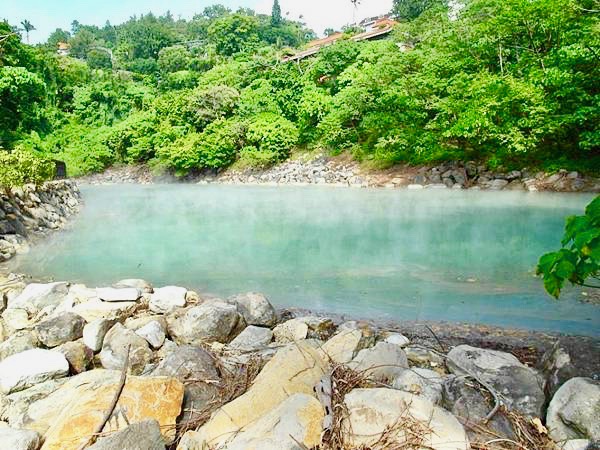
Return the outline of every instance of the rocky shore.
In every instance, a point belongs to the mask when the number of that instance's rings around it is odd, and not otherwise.
[[[122,280],[109,287],[94,288],[63,282],[26,284],[19,276],[0,277],[0,448],[21,449],[232,449],[396,449],[400,448],[467,449],[596,449],[600,438],[600,380],[575,365],[569,349],[557,341],[542,353],[515,351],[508,345],[501,351],[481,340],[479,348],[458,335],[452,341],[436,328],[429,328],[430,339],[422,339],[410,329],[379,327],[360,321],[342,322],[325,317],[276,311],[264,295],[249,292],[224,299],[205,296],[176,285],[156,288],[144,280]]]
[[[28,242],[38,236],[61,228],[66,224],[69,217],[78,211],[80,202],[79,190],[75,181],[65,180],[57,180],[38,186],[31,184],[26,185],[21,188],[14,188],[7,192],[1,191],[0,196],[0,262],[8,260],[16,254],[28,251]]]
[[[466,189],[489,190],[551,191],[562,192],[600,192],[600,178],[586,177],[579,173],[561,170],[553,174],[526,169],[507,171],[492,171],[484,165],[471,162],[449,162],[433,166],[395,166],[389,169],[380,171],[367,171],[346,156],[334,157],[311,153],[302,155],[265,170],[237,170],[233,168],[216,175],[211,173],[198,174],[179,180],[167,175],[154,176],[146,166],[123,166],[110,168],[103,173],[83,177],[79,181],[85,184],[107,184],[128,183],[147,184],[155,182],[182,182],[205,184],[212,183],[235,184],[289,185],[327,185],[353,187],[403,188],[414,189]]]

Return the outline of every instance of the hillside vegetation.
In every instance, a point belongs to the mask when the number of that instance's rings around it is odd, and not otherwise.
[[[189,21],[149,14],[135,17],[120,25],[88,26],[74,22],[72,31],[56,30],[44,45],[28,46],[8,23],[0,23],[0,146],[11,150],[15,148],[66,161],[72,176],[101,170],[116,162],[140,162],[181,175],[205,169],[221,170],[235,163],[245,167],[265,167],[285,159],[297,147],[350,153],[358,160],[379,168],[399,163],[421,164],[451,159],[486,161],[492,168],[532,166],[546,169],[571,168],[594,173],[600,169],[600,95],[600,26],[594,0],[468,0],[461,10],[436,2],[420,2],[429,8],[407,13],[387,39],[360,43],[345,39],[298,63],[281,63],[283,56],[316,36],[302,24],[283,19],[277,7],[271,17],[248,10],[233,12],[221,6],[209,7]],[[69,42],[70,56],[56,55],[58,42]],[[396,12],[402,13],[408,1],[396,1]]]

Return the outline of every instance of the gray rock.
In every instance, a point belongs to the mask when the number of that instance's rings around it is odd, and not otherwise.
[[[335,325],[331,319],[323,317],[311,316],[306,316],[302,317],[298,317],[297,320],[303,322],[308,326],[307,339],[312,339],[327,340],[335,333],[336,329]]]
[[[134,288],[138,289],[141,293],[153,293],[153,288],[152,284],[144,280],[140,279],[125,279],[119,281],[112,286],[115,288]]]
[[[309,328],[305,321],[294,318],[278,325],[273,330],[275,342],[282,344],[299,341],[307,338]]]
[[[28,426],[28,413],[30,405],[39,400],[45,398],[64,384],[69,378],[60,378],[46,381],[21,391],[15,392],[4,397],[0,396],[0,419],[8,422],[12,428],[23,428]]]
[[[250,325],[243,330],[229,345],[229,348],[238,350],[249,351],[258,350],[268,345],[271,341],[273,337],[273,332],[268,328],[254,326]]]
[[[99,352],[102,348],[103,341],[106,334],[114,324],[114,320],[101,319],[97,319],[85,325],[83,329],[83,343],[94,352]]]
[[[447,364],[449,371],[457,375],[473,375],[490,384],[503,397],[507,407],[528,416],[540,417],[545,400],[544,389],[544,380],[538,372],[524,365],[513,355],[503,352],[478,348],[465,345],[460,345],[451,350],[447,356]]]
[[[17,429],[0,426],[0,448],[8,450],[36,450],[40,447],[41,441],[40,436],[36,431]]]
[[[434,367],[442,366],[445,362],[443,357],[434,351],[430,349],[415,345],[408,345],[407,347],[403,347],[409,361],[414,364],[419,365],[428,365]]]
[[[12,355],[28,350],[36,348],[40,345],[36,335],[32,332],[28,331],[20,331],[12,335],[5,341],[0,344],[0,361]]]
[[[409,367],[407,358],[405,352],[398,345],[382,342],[378,342],[374,347],[361,350],[356,356],[348,365],[348,366],[357,371],[364,371],[365,375],[378,380],[392,380]]]
[[[45,320],[38,324],[35,329],[41,342],[48,347],[54,347],[83,337],[83,330],[86,323],[82,317],[74,313],[66,312]]]
[[[229,298],[228,301],[232,302],[238,305],[240,311],[245,320],[248,325],[265,326],[269,327],[274,326],[277,320],[275,310],[268,300],[263,294],[250,292],[250,293],[236,295]]]
[[[600,381],[579,377],[575,377],[563,384],[558,390],[552,399],[547,409],[546,424],[551,438],[558,442],[571,439],[583,439],[600,440]]]
[[[597,446],[592,447],[592,441],[585,439],[576,439],[572,440],[569,440],[565,442],[560,446],[561,450],[597,450]]]
[[[558,340],[542,357],[540,361],[539,367],[546,380],[546,392],[547,398],[552,398],[561,385],[575,376],[576,370],[574,366],[571,362],[571,358],[567,351],[560,346]]]
[[[489,189],[494,190],[501,190],[505,188],[509,183],[507,180],[503,179],[495,179],[489,183]]]
[[[95,444],[87,448],[90,450],[114,450],[118,449],[129,450],[164,450],[166,447],[162,436],[159,422],[155,420],[145,420],[145,421],[134,423],[125,428],[98,439]]]
[[[162,346],[166,338],[164,326],[158,321],[154,320],[141,327],[135,331],[136,334],[144,338],[154,349],[158,349]]]
[[[397,345],[403,348],[410,344],[410,340],[405,336],[399,333],[390,333],[385,337],[384,342]]]
[[[71,342],[67,342],[55,348],[55,350],[63,354],[69,363],[70,371],[73,374],[78,374],[85,371],[90,365],[94,356],[94,352],[84,344],[82,340],[78,340]]]
[[[69,374],[69,366],[67,360],[60,352],[40,349],[32,349],[8,357],[0,362],[0,390],[6,394],[22,390],[51,379],[63,377]]]
[[[433,404],[440,405],[442,400],[442,395],[444,380],[441,375],[434,371],[428,369],[418,368],[414,368],[405,370],[393,380],[392,384],[393,388],[419,395],[430,400]]]
[[[117,323],[106,333],[100,355],[100,360],[103,367],[107,369],[118,370],[122,369],[127,356],[127,350],[129,347],[129,362],[130,372],[135,375],[141,374],[152,357],[152,353],[146,340],[136,334],[132,330],[128,330],[119,323]]]
[[[96,288],[97,297],[104,301],[109,302],[135,302],[141,297],[141,292],[138,288]]]
[[[244,324],[244,320],[238,312],[237,307],[219,300],[211,300],[196,306],[185,309],[178,310],[167,316],[168,331],[170,336],[179,344],[197,344],[205,342],[218,342],[225,343],[229,342],[241,331],[240,327]]]
[[[29,319],[29,315],[26,309],[16,308],[10,308],[5,310],[2,314],[2,318],[8,329],[15,331],[19,331],[28,328],[32,325]]]
[[[150,298],[149,308],[152,312],[159,313],[168,313],[178,308],[186,307],[186,299],[187,289],[182,287],[172,286],[167,286],[165,287],[155,289]]]
[[[68,284],[65,282],[54,282],[56,283],[40,284],[35,283],[27,285],[21,294],[9,302],[8,307],[26,309],[31,314],[36,314],[40,310],[48,306],[57,306],[66,296],[68,292]]]

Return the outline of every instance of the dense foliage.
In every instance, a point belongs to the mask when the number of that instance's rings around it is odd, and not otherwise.
[[[54,162],[28,151],[21,149],[15,149],[11,151],[0,149],[0,188],[7,189],[20,186],[26,183],[30,183],[39,184],[51,178],[54,173]]]
[[[560,250],[543,255],[539,261],[537,272],[543,276],[544,286],[547,292],[554,297],[558,298],[566,280],[573,284],[594,288],[600,288],[600,196],[594,199],[586,208],[585,215],[567,217],[565,232]]]
[[[282,63],[282,57],[315,36],[300,23],[284,19],[277,1],[270,17],[243,8],[234,12],[218,4],[187,20],[149,14],[135,17],[120,25],[88,26],[74,21],[70,31],[57,29],[43,46],[24,45],[18,32],[5,22],[0,27],[0,122],[0,144],[7,148],[20,147],[66,161],[71,175],[101,170],[114,162],[144,162],[182,175],[202,169],[220,170],[238,161],[245,166],[264,167],[286,158],[296,146],[351,152],[356,159],[380,168],[402,162],[417,164],[452,159],[485,161],[493,167],[571,168],[594,172],[600,168],[599,24],[591,0],[468,0],[462,7],[435,0],[404,0],[393,3],[400,23],[387,39],[359,43],[345,39],[298,63]],[[61,41],[70,44],[70,56],[57,56],[56,49]]]

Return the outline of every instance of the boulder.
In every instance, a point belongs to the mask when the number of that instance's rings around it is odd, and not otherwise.
[[[54,347],[83,337],[83,329],[86,323],[82,317],[73,313],[68,312],[62,313],[54,317],[49,318],[39,323],[35,328],[41,343],[48,347]]]
[[[598,446],[591,447],[592,441],[585,439],[575,439],[566,441],[560,446],[561,450],[597,450]]]
[[[159,323],[166,331],[167,327],[167,322],[164,315],[160,314],[151,314],[147,315],[138,315],[134,317],[130,317],[125,320],[124,325],[127,328],[136,331],[151,322],[155,321]]]
[[[197,306],[175,311],[167,317],[169,335],[179,344],[199,344],[205,342],[211,342],[215,341],[224,343],[230,342],[241,330],[238,328],[244,323],[243,319],[237,310],[236,306],[217,300],[212,300]]]
[[[304,317],[300,317],[297,319],[307,324],[308,328],[307,339],[313,339],[326,340],[330,338],[335,332],[335,325],[331,319],[322,317],[310,316],[306,316]]]
[[[181,421],[193,420],[197,411],[201,411],[218,393],[217,383],[221,380],[216,368],[214,359],[207,351],[202,348],[189,345],[182,346],[176,346],[168,352],[151,373],[154,376],[167,376],[175,378],[182,382],[185,387],[185,391]]]
[[[403,347],[409,361],[410,362],[416,365],[426,365],[432,367],[436,367],[443,366],[445,362],[444,357],[440,355],[433,350],[415,345],[410,345]]]
[[[31,349],[8,357],[0,362],[0,389],[3,393],[7,394],[28,388],[37,384],[51,379],[63,377],[68,375],[69,367],[67,360],[60,352],[38,349]]]
[[[38,433],[34,431],[10,428],[11,427],[0,426],[0,448],[8,450],[37,450],[40,446],[40,437]]]
[[[100,360],[104,368],[117,370],[122,368],[126,360],[129,348],[129,367],[128,371],[133,374],[140,374],[151,359],[152,353],[146,340],[132,331],[127,329],[118,322],[109,330],[105,336],[100,354]]]
[[[242,429],[222,448],[229,450],[297,450],[301,448],[315,448],[321,442],[322,424],[324,415],[322,405],[312,396],[298,393],[291,396],[278,405],[275,409],[266,413],[257,420]],[[202,448],[200,444],[206,441],[201,432],[186,432],[177,450],[190,450],[196,448]]]
[[[28,420],[27,414],[29,410],[30,405],[39,400],[44,398],[62,386],[68,379],[66,378],[61,378],[46,381],[21,391],[15,392],[4,397],[0,396],[0,419],[8,422],[12,428],[24,428]]]
[[[0,361],[12,355],[36,348],[40,345],[36,335],[32,332],[28,331],[21,331],[13,334],[6,340],[0,344]]]
[[[265,347],[270,343],[273,337],[273,333],[270,329],[251,325],[247,327],[229,344],[229,348],[244,351],[255,351]]]
[[[8,329],[15,331],[19,331],[33,326],[29,319],[29,315],[26,309],[16,308],[10,308],[5,310],[2,314],[2,318]]]
[[[132,424],[120,430],[106,436],[101,437],[92,445],[88,447],[88,450],[113,450],[117,449],[134,450],[165,450],[165,443],[162,436],[159,422],[153,419],[150,419]]]
[[[99,369],[82,373],[71,378],[60,388],[47,397],[32,404],[29,409],[26,427],[45,435],[42,450],[78,450],[92,434],[101,421],[113,398],[119,384],[120,372]],[[124,387],[121,393],[112,418],[103,429],[103,434],[122,429],[132,423],[153,419],[158,421],[166,442],[170,443],[174,439],[176,419],[180,412],[183,395],[183,384],[177,380],[167,377],[144,377],[128,376]]]
[[[168,313],[177,308],[185,307],[186,303],[186,297],[187,289],[182,287],[172,286],[166,286],[168,287],[156,288],[150,297],[149,308],[152,312],[159,313]]]
[[[561,385],[575,376],[576,370],[571,361],[570,354],[561,346],[558,340],[542,357],[539,364],[539,368],[546,380],[546,385],[545,389],[547,398],[552,398]]]
[[[140,289],[128,287],[130,288],[96,288],[97,297],[103,301],[108,302],[135,302],[139,299],[141,295]]]
[[[72,312],[81,316],[89,323],[99,319],[103,319],[117,321],[121,321],[132,315],[138,306],[137,302],[105,302],[97,298],[93,298],[83,303],[77,304],[71,308],[71,313]]]
[[[295,318],[278,325],[273,330],[275,342],[282,344],[299,341],[307,338],[309,326],[303,321]]]
[[[93,351],[96,352],[100,351],[106,334],[114,324],[114,321],[100,318],[93,321],[85,325],[83,331],[83,341],[85,345]]]
[[[151,321],[145,325],[135,331],[135,333],[146,340],[150,344],[153,349],[157,349],[161,347],[164,342],[166,337],[165,330],[163,326],[160,322],[156,321]]]
[[[410,344],[410,340],[405,336],[399,333],[390,333],[385,337],[384,342],[397,345],[403,348]]]
[[[583,439],[600,440],[600,382],[589,378],[577,377],[569,380],[560,387],[550,402],[547,410],[546,423],[551,438],[558,442],[573,439]]]
[[[329,368],[319,352],[304,342],[298,342],[281,348],[265,366],[256,378],[254,382],[247,392],[221,408],[214,413],[209,421],[198,430],[203,441],[209,446],[217,447],[222,445],[233,437],[242,429],[255,422],[269,412],[275,409],[285,400],[292,395],[298,393],[312,395],[314,387]]]
[[[94,356],[94,352],[84,344],[82,340],[78,340],[71,342],[67,342],[55,348],[55,350],[63,354],[69,363],[70,371],[73,374],[78,374],[85,371],[91,364]]]
[[[240,312],[248,325],[271,327],[275,325],[277,320],[275,310],[268,300],[263,294],[250,292],[252,293],[241,294],[230,297],[227,301],[237,304]]]
[[[408,448],[412,448],[409,443],[414,439],[412,434],[405,431],[409,426],[415,427],[423,440],[419,447],[432,448],[439,450],[465,450],[470,449],[469,440],[463,427],[454,416],[445,410],[435,406],[427,399],[406,392],[384,388],[375,389],[355,389],[346,395],[344,401],[348,411],[348,417],[343,420],[342,426],[347,438],[347,442],[353,449],[362,445],[367,447],[375,444],[387,429],[387,441],[393,446],[395,442],[399,449],[403,444]]]
[[[444,381],[441,375],[432,370],[421,368],[414,368],[402,371],[399,375],[395,377],[392,384],[393,388],[419,395],[427,399],[436,405],[440,405],[442,401],[442,394]]]
[[[322,345],[322,351],[327,359],[328,359],[335,363],[344,364],[350,362],[358,350],[362,337],[361,331],[357,329],[343,329]]]
[[[472,347],[467,345],[459,345],[451,350],[447,356],[447,365],[450,372],[460,376],[469,375],[475,376],[492,386],[498,393],[502,395],[507,407],[528,416],[540,417],[545,400],[544,391],[544,380],[538,372],[522,364],[516,357],[509,353]]]
[[[374,347],[366,349],[360,350],[354,359],[347,365],[356,371],[363,372],[365,376],[376,380],[385,381],[393,380],[395,377],[400,375],[403,371],[409,367],[407,358],[403,350],[398,345],[383,342],[379,342]]]
[[[65,282],[56,282],[54,283],[42,284],[34,283],[27,285],[20,295],[9,302],[8,308],[17,308],[26,309],[28,313],[33,315],[43,308],[50,306],[57,306],[60,302],[64,300],[68,292],[68,284]]]
[[[142,279],[125,279],[119,281],[112,286],[115,288],[134,288],[138,289],[142,293],[152,293],[153,289],[152,284]]]

